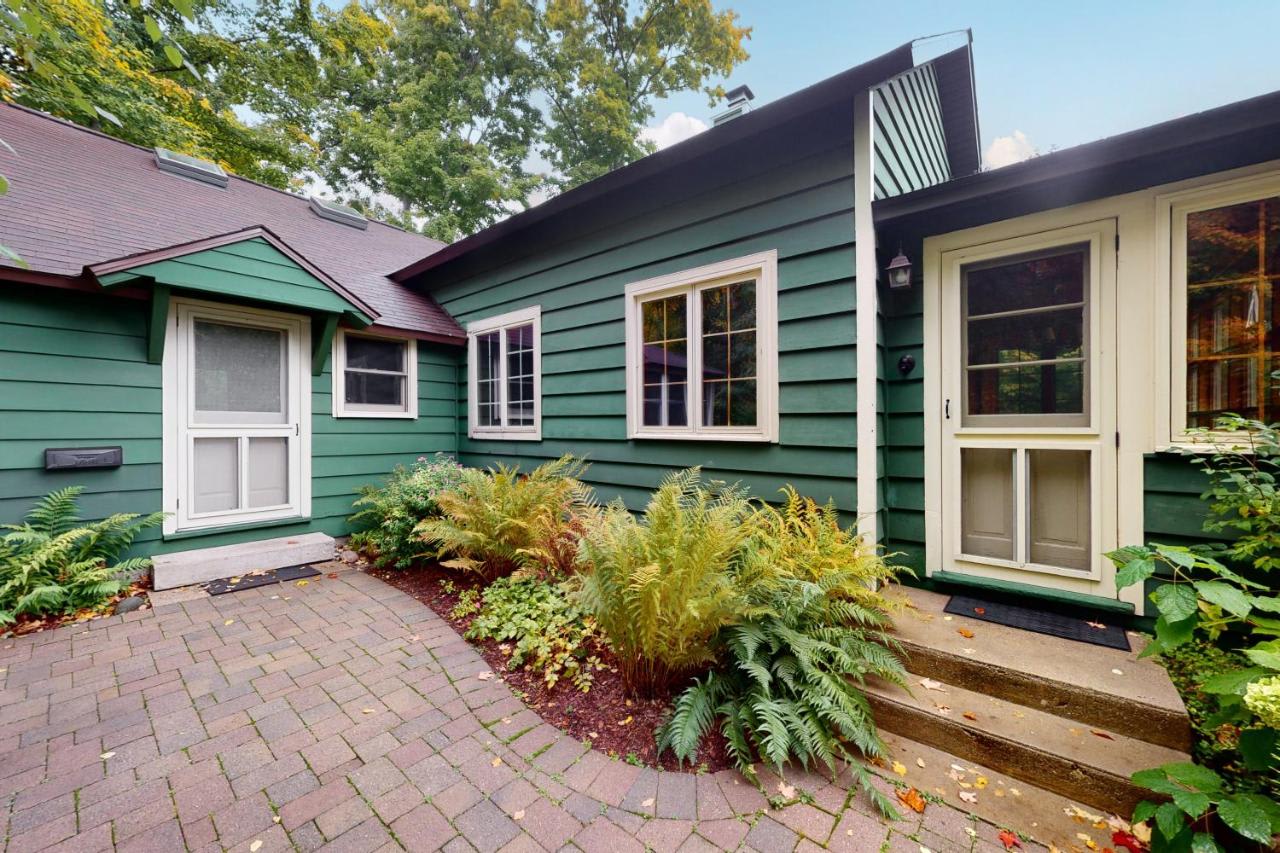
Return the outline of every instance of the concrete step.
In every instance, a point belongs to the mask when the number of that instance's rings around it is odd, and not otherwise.
[[[159,555],[152,558],[153,586],[157,591],[243,575],[258,570],[267,570],[332,560],[334,556],[334,538],[319,532],[260,540],[210,548],[200,548]]]
[[[871,681],[866,689],[879,727],[1109,813],[1130,814],[1133,806],[1146,795],[1128,779],[1134,771],[1188,758],[1184,752],[1130,737],[1113,730],[1095,727],[997,697],[933,679],[924,686],[925,677],[912,673],[908,679],[909,691],[883,681]]]
[[[1137,658],[1146,641],[1132,631],[1128,634],[1133,651],[1127,652],[1054,637],[943,612],[949,596],[905,587],[891,594],[905,599],[905,606],[895,619],[895,636],[901,644],[907,665],[912,672],[1133,738],[1181,751],[1190,750],[1191,730],[1184,704],[1163,668],[1154,660]]]
[[[1008,829],[1051,849],[1085,852],[1086,846],[1080,834],[1093,841],[1099,851],[1112,847],[1112,829],[1104,823],[1108,815],[1030,782],[1018,779],[976,762],[889,732],[882,732],[890,756],[900,764],[901,776],[888,767],[879,771],[889,779],[935,797],[992,825],[996,829],[978,824],[974,850],[989,853],[1004,849],[996,837],[998,829]],[[952,828],[939,835],[921,832],[918,843],[930,850],[968,850],[969,839],[963,828]],[[1044,850],[1040,846],[1024,843],[1023,850]]]

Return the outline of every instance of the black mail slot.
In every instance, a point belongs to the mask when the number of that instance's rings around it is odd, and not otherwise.
[[[46,448],[45,453],[45,470],[113,468],[121,466],[123,462],[122,446],[109,447],[75,448]]]

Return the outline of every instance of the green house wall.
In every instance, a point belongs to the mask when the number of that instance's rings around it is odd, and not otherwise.
[[[542,306],[542,441],[468,440],[465,404],[459,408],[462,459],[469,464],[516,463],[525,468],[567,452],[588,457],[592,465],[587,477],[603,498],[621,497],[632,509],[642,508],[651,490],[672,470],[701,464],[709,477],[741,482],[757,496],[772,497],[785,482],[820,500],[831,499],[850,522],[856,510],[856,344],[851,123],[801,131],[774,151],[725,152],[720,162],[735,166],[713,183],[706,172],[656,186],[641,208],[620,221],[581,227],[583,232],[484,270],[433,282],[432,293],[462,324],[532,305]],[[624,288],[628,283],[770,249],[778,251],[779,313],[780,439],[776,444],[626,439],[625,413]]]
[[[77,484],[85,486],[80,508],[88,519],[116,512],[149,512],[161,509],[162,366],[146,362],[146,301],[0,282],[0,523],[18,522],[36,499],[54,489]],[[422,454],[456,450],[456,350],[418,343],[419,416],[417,420],[332,418],[332,364],[319,377],[306,372],[312,384],[312,514],[309,522],[162,540],[158,530],[149,531],[140,539],[139,554],[157,553],[314,531],[338,535],[349,532],[347,521],[358,486],[382,480],[398,464],[408,464]],[[45,447],[122,445],[125,464],[116,469],[45,472],[42,465]]]

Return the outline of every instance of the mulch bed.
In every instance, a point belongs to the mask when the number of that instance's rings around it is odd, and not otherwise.
[[[540,670],[507,669],[507,656],[495,640],[470,640],[499,677],[504,679],[531,709],[535,710],[544,720],[577,739],[591,742],[594,748],[632,763],[672,770],[704,769],[712,772],[734,766],[726,753],[724,738],[717,730],[708,734],[698,754],[699,768],[681,767],[669,752],[659,759],[654,732],[667,717],[672,697],[642,698],[628,696],[616,668],[611,665],[615,658],[607,646],[593,650],[608,668],[596,671],[589,692],[583,693],[566,681],[548,689]],[[454,627],[463,636],[473,617],[455,619],[451,613],[463,590],[484,586],[478,578],[430,564],[403,570],[364,567],[364,571],[424,603]],[[440,580],[453,581],[452,594],[441,588]]]
[[[144,596],[144,603],[137,609],[144,610],[150,606],[145,599],[145,593],[152,587],[149,575],[134,582],[97,608],[87,608],[71,613],[50,614],[42,616],[20,615],[15,622],[3,627],[0,637],[21,636],[53,629],[65,625],[79,623],[114,615],[117,604],[124,599],[134,596]]]

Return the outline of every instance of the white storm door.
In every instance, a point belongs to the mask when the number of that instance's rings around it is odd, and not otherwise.
[[[1113,570],[1101,554],[1116,547],[1115,316],[1115,223],[1108,221],[943,254],[943,412],[942,425],[944,570],[1103,596],[1114,596]]]
[[[174,337],[174,363],[166,375],[166,406],[173,408],[171,446],[172,472],[166,472],[166,482],[173,490],[177,531],[299,517],[309,513],[309,473],[306,422],[309,412],[308,377],[305,369],[308,331],[305,319],[278,313],[183,302],[175,304],[170,332]]]

